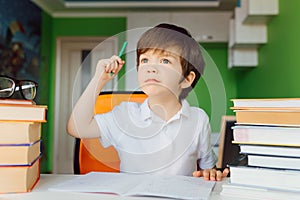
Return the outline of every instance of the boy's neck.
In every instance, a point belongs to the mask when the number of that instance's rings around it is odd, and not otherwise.
[[[181,108],[182,106],[178,100],[175,96],[169,97],[165,97],[149,97],[148,104],[149,107],[152,112],[153,112],[162,119],[162,120],[167,121],[173,117]]]

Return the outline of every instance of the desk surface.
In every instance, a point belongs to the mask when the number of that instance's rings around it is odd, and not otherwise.
[[[123,197],[115,195],[107,194],[99,194],[83,193],[63,192],[49,191],[48,188],[64,181],[69,180],[77,176],[75,175],[66,175],[46,174],[42,174],[40,180],[31,192],[26,193],[14,194],[0,194],[0,200],[13,200],[11,199],[18,200],[35,200],[39,199],[46,200],[53,200],[53,199],[57,200],[61,199],[66,200],[83,200],[81,199],[88,200],[98,199],[105,200],[123,199],[130,200],[146,200],[144,199],[160,200],[164,198],[134,197]],[[222,188],[222,184],[228,181],[228,179],[225,179],[221,182],[217,182],[210,196],[210,200],[234,200],[234,199],[222,196],[220,196],[220,192]],[[241,198],[236,198],[239,199]]]

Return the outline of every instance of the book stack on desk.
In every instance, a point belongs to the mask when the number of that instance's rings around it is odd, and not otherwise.
[[[47,107],[45,106],[35,105],[34,101],[24,100],[1,100],[0,103],[0,181],[0,193],[12,193],[27,192],[33,189],[33,188],[38,181],[40,176],[41,139],[41,124],[46,121],[46,113]]]
[[[233,99],[234,107],[230,108],[235,111],[237,124],[233,127],[233,143],[240,145],[240,153],[247,155],[247,166],[238,166],[230,165],[231,180],[229,185],[224,185],[221,195],[232,195],[238,191],[247,191],[255,197],[261,198],[261,194],[267,191],[272,193],[271,199],[281,199],[288,196],[292,198],[300,195],[300,187],[299,183],[300,175],[300,99],[296,98],[285,98],[281,99]]]

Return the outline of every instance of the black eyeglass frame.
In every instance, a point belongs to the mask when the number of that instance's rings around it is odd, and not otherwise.
[[[24,98],[22,99],[29,100],[33,100],[36,96],[38,85],[38,83],[32,80],[25,79],[19,80],[9,76],[5,75],[0,75],[0,79],[3,78],[11,79],[14,83],[13,91],[12,94],[6,97],[0,97],[0,99],[3,99],[10,98],[14,95],[16,91],[16,87],[19,87],[19,92],[20,92],[22,97]],[[26,98],[25,93],[24,95],[23,90],[21,86],[22,86],[22,82],[26,82],[24,81],[31,82],[33,83],[35,88],[36,88],[36,91],[34,97],[31,99]]]

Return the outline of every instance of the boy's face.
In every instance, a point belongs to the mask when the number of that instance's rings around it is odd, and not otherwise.
[[[157,50],[158,51],[153,50],[149,50],[144,53],[140,55],[138,66],[138,78],[139,84],[142,90],[149,96],[165,95],[167,94],[176,95],[177,98],[181,92],[183,88],[182,80],[183,80],[182,72],[182,68],[179,55],[180,53],[178,48],[170,48],[163,51]]]

